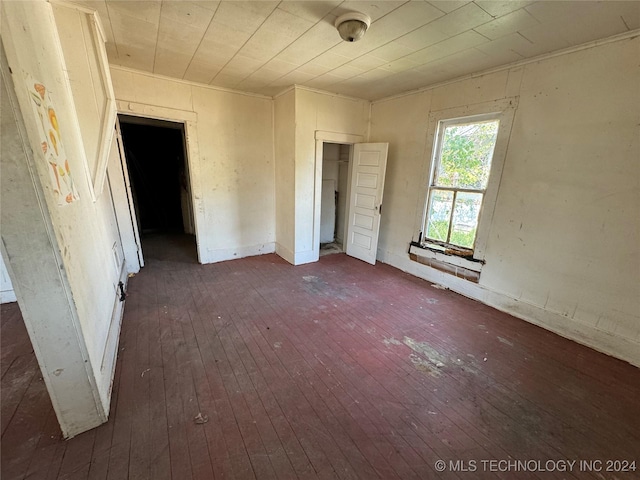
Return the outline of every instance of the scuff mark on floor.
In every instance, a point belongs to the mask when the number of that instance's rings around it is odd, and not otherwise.
[[[404,336],[403,343],[410,348],[415,352],[423,355],[431,363],[436,367],[440,368],[445,366],[445,358],[439,354],[436,350],[431,347],[425,342],[419,342],[409,337]]]
[[[382,342],[387,346],[392,345],[402,345],[402,342],[392,337],[390,338],[384,338]]]
[[[330,284],[322,278],[314,275],[309,275],[305,276],[302,276],[304,283],[302,284],[305,291],[310,294],[330,297],[342,300],[346,300],[352,297],[357,297],[352,287],[340,287]]]
[[[410,353],[409,357],[411,361],[414,365],[416,369],[423,372],[435,377],[439,377],[442,373],[433,364],[414,353]]]
[[[441,375],[442,368],[448,365],[451,367],[459,367],[461,371],[465,371],[474,374],[479,372],[474,355],[467,353],[467,358],[463,357],[462,358],[454,357],[448,358],[429,345],[427,342],[420,342],[412,338],[405,336],[401,342],[393,337],[389,338],[385,338],[381,341],[388,347],[391,345],[404,345],[410,348],[414,352],[409,354],[409,358],[415,368],[436,377]]]
[[[500,336],[497,336],[497,339],[502,343],[507,345],[511,347],[515,346],[514,345],[511,341],[507,340],[507,339]]]

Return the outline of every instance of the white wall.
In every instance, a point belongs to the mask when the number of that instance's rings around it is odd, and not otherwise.
[[[316,158],[316,132],[322,131],[366,137],[369,119],[369,101],[361,100],[295,87],[295,230],[296,264],[317,260],[317,245],[314,245],[314,238]]]
[[[146,116],[153,116],[154,107],[162,108],[162,118],[171,119],[171,110],[175,110],[175,120],[188,113],[194,114],[194,120],[197,151],[189,151],[189,164],[195,200],[196,231],[201,263],[208,263],[247,256],[273,252],[275,248],[275,202],[273,144],[272,102],[270,98],[218,89],[165,78],[112,66],[111,73],[116,97],[120,104],[126,105],[130,102],[145,106]]]
[[[385,191],[385,212],[382,219],[378,256],[381,260],[475,298],[640,366],[640,262],[639,249],[640,217],[636,212],[640,201],[640,152],[638,87],[640,75],[637,63],[640,39],[634,38],[598,46],[405,96],[375,102],[372,107],[371,140],[390,142]],[[431,152],[426,143],[429,112],[455,107],[520,95],[486,251],[485,262],[478,286],[409,260],[407,253],[409,242],[417,239],[424,203],[422,183],[428,171]]]
[[[276,250],[277,254],[291,263],[295,263],[295,116],[295,90],[291,89],[273,99],[274,119],[274,146],[276,214]]]

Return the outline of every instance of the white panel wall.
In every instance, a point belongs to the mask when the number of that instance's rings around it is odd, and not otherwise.
[[[373,104],[370,141],[389,141],[390,148],[385,191],[385,213],[382,217],[379,258],[388,263],[461,292],[601,350],[640,365],[640,217],[636,212],[640,201],[640,150],[638,89],[640,74],[637,61],[640,39],[634,38],[587,49],[504,71]],[[486,262],[478,286],[408,260],[408,242],[417,239],[424,203],[421,184],[429,167],[430,155],[426,143],[429,112],[498,99],[520,95],[485,258]]]
[[[119,68],[112,66],[111,73],[117,101],[132,102],[149,106],[195,113],[198,155],[189,157],[190,168],[195,174],[196,210],[197,232],[201,262],[207,263],[272,252],[275,248],[275,203],[273,143],[272,100],[268,98],[231,92],[163,78]]]

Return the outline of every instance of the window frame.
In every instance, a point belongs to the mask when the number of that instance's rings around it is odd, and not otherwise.
[[[418,241],[422,247],[440,251],[448,249],[458,252],[462,255],[472,252],[470,260],[484,262],[486,246],[496,202],[515,112],[518,102],[518,97],[510,97],[503,100],[453,108],[432,112],[429,117],[429,126],[427,144],[427,148],[431,153],[430,162],[423,183],[424,190],[422,215],[419,225]],[[467,249],[449,243],[432,240],[425,238],[431,191],[440,187],[432,185],[439,161],[445,128],[452,125],[481,122],[499,120],[499,125],[487,185],[483,193],[483,198],[478,220],[473,249]],[[467,189],[457,189],[463,191]]]

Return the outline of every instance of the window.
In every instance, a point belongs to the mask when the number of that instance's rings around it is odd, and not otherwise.
[[[424,171],[420,201],[424,208],[417,214],[415,231],[409,249],[410,259],[472,281],[477,281],[483,266],[501,179],[519,97],[507,97],[498,100],[458,106],[430,112],[427,136],[427,149],[433,154]]]
[[[424,241],[454,247],[471,255],[474,248],[480,215],[489,180],[500,122],[498,115],[487,115],[480,117],[439,121],[434,158],[428,192],[428,199],[424,231]]]

